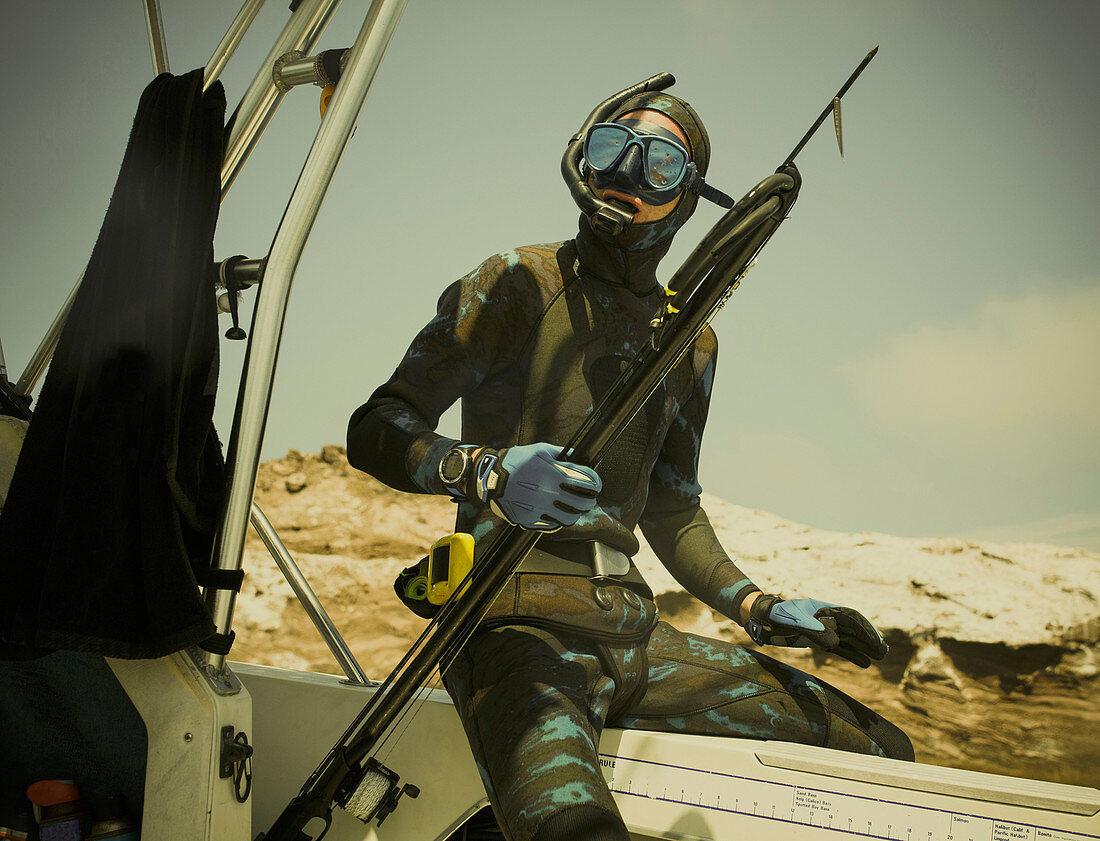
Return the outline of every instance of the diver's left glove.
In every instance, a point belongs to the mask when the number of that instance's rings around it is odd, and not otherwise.
[[[488,449],[475,458],[474,497],[489,505],[494,512],[513,525],[544,532],[552,532],[571,525],[595,506],[597,495],[602,488],[602,480],[591,467],[557,459],[562,448],[544,442],[506,448],[500,451]]]
[[[875,627],[861,614],[853,609],[810,598],[787,600],[775,595],[760,595],[750,608],[750,619],[745,629],[756,643],[790,647],[808,647],[813,645],[846,658],[862,668],[868,668],[872,659],[881,660],[888,651],[888,646]]]

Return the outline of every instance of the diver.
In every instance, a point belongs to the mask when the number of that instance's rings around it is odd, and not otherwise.
[[[647,91],[616,102],[604,119],[586,124],[574,195],[582,209],[578,233],[572,240],[518,248],[493,256],[442,292],[435,315],[413,340],[397,370],[349,420],[349,462],[400,491],[450,495],[458,504],[456,531],[471,533],[480,547],[506,523],[545,532],[443,677],[458,710],[500,828],[511,841],[621,841],[630,837],[601,773],[597,746],[603,726],[796,742],[911,760],[914,748],[902,730],[830,685],[754,650],[681,632],[658,619],[652,592],[631,558],[639,549],[635,526],[681,585],[705,604],[746,626],[755,642],[783,646],[816,645],[865,667],[888,651],[878,631],[856,610],[815,600],[764,594],[724,552],[701,505],[697,470],[717,356],[717,337],[708,326],[594,469],[555,458],[640,346],[665,298],[655,270],[701,197],[729,207],[729,197],[705,183],[711,143],[691,105],[668,93]],[[461,441],[434,433],[442,412],[462,400]],[[626,224],[608,224],[607,209]]]

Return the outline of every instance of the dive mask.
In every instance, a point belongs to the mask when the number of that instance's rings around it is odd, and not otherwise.
[[[662,72],[617,93],[597,105],[567,144],[561,163],[561,172],[572,197],[598,234],[629,250],[634,246],[650,248],[672,237],[692,214],[700,197],[726,208],[733,207],[734,199],[703,182],[709,159],[709,141],[700,119],[688,103],[663,91],[675,82],[673,75]],[[666,217],[649,223],[633,224],[635,209],[621,201],[599,199],[592,189],[618,186],[623,193],[632,189],[621,186],[626,178],[635,181],[631,194],[657,206],[684,197]],[[676,134],[656,134],[654,124],[625,118],[620,123],[608,122],[634,111],[648,110],[661,112],[682,128],[689,142],[686,147]],[[611,125],[616,132],[624,123],[630,134],[593,134],[598,143],[588,143],[590,130],[599,125]],[[661,152],[661,147],[645,137],[652,135],[673,141]],[[683,157],[683,172],[676,160],[686,151],[691,153]],[[634,130],[636,125],[645,126],[643,131]]]
[[[704,182],[682,141],[671,131],[643,120],[625,119],[617,122],[598,123],[590,127],[585,136],[583,147],[584,162],[593,175],[593,185],[599,189],[618,189],[636,196],[647,204],[658,206],[671,202],[683,192],[689,191],[725,208],[733,207],[734,201],[730,196]]]
[[[671,131],[641,120],[625,119],[618,122],[598,123],[589,128],[584,140],[583,153],[585,162],[592,173],[595,186],[600,189],[619,188],[636,196],[648,204],[658,206],[672,201],[695,180],[696,169],[684,144]]]

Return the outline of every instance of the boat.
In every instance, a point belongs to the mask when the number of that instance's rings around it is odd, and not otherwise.
[[[385,684],[363,671],[263,511],[252,498],[290,286],[308,236],[405,6],[406,0],[372,0],[351,47],[328,60],[339,64],[339,79],[268,254],[221,263],[227,310],[237,290],[259,287],[229,448],[229,491],[215,546],[214,567],[230,577],[240,570],[246,529],[254,527],[343,670],[342,676],[236,662],[223,653],[192,647],[156,659],[102,659],[144,725],[146,741],[141,837],[177,841],[242,841],[279,837],[271,829]],[[608,729],[600,744],[599,761],[633,838],[725,841],[756,829],[782,839],[827,839],[842,835],[911,841],[1100,840],[1100,789],[897,761],[787,743]],[[329,841],[457,841],[494,836],[486,795],[452,702],[445,692],[427,687],[414,698],[415,726],[401,716],[375,756],[374,791],[370,809],[329,807],[327,815],[310,820],[296,839],[325,837]],[[285,26],[240,102],[221,175],[223,192],[233,183],[283,96],[295,88],[324,82],[325,61],[312,50],[338,0],[297,0]],[[6,385],[17,400],[5,410],[0,446],[0,477],[10,477],[27,424],[19,412],[47,367],[74,298],[75,289],[19,379]],[[205,85],[213,84],[262,4],[246,0],[205,70]],[[208,586],[204,599],[221,637],[232,635],[236,590]],[[154,69],[164,70],[164,40],[157,0],[144,0]]]

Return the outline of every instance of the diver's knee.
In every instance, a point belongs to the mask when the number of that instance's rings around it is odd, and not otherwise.
[[[590,804],[582,804],[569,807],[552,815],[541,824],[531,841],[630,841],[629,833],[618,816],[600,807]]]
[[[883,751],[888,758],[896,759],[910,762],[915,761],[915,752],[912,742],[905,732],[895,725],[885,719],[880,719],[880,723],[870,734],[874,741]]]

